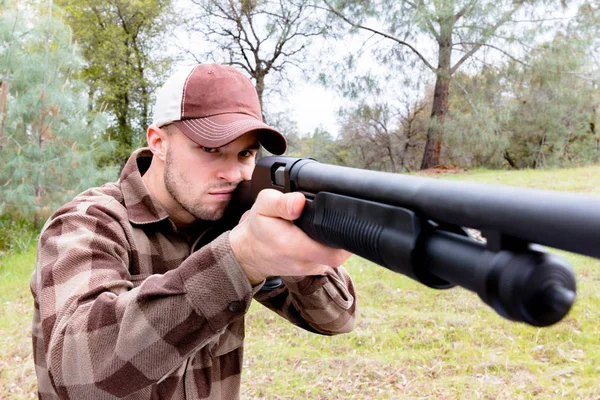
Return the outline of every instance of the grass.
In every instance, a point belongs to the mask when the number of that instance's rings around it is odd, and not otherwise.
[[[471,181],[473,182],[514,186],[561,191],[578,192],[596,195],[600,195],[600,167],[596,166],[591,167],[569,168],[549,170],[527,170],[517,171],[503,170],[499,171],[493,170],[479,170],[453,175],[445,175],[442,179]]]
[[[318,336],[298,329],[256,303],[252,306],[247,318],[247,334],[241,398],[255,399],[600,399],[600,260],[560,252],[574,267],[578,280],[578,299],[568,316],[556,325],[540,329],[504,320],[471,293],[459,288],[442,291],[427,288],[405,277],[355,257],[346,264],[357,288],[360,313],[357,328],[350,334],[331,337]],[[0,262],[0,399],[34,399],[35,381],[30,342],[32,302],[28,284],[35,260],[35,249],[22,253],[8,253]],[[600,194],[600,167],[542,171],[474,171],[443,178]]]
[[[259,399],[527,399],[600,399],[600,269],[600,261],[559,251],[574,266],[578,279],[578,299],[568,316],[556,325],[542,329],[505,321],[473,294],[458,287],[443,292],[427,288],[407,278],[355,257],[346,264],[357,288],[360,311],[359,323],[355,331],[347,335],[332,337],[315,336],[295,328],[257,304],[251,307],[248,322],[243,390],[246,398]],[[442,176],[447,179],[586,193],[600,195],[600,167],[540,171],[478,171]]]
[[[29,249],[36,239],[37,233],[32,223],[23,218],[16,219],[16,220],[7,214],[3,215],[0,214],[0,262],[3,256],[8,253],[18,253],[26,251]]]
[[[0,258],[0,399],[31,399],[36,398],[36,381],[32,354],[31,335],[31,328],[33,301],[29,289],[29,279],[35,267],[35,247],[31,246],[27,251],[19,253],[10,253]]]
[[[361,312],[358,327],[352,334],[328,338],[311,335],[286,324],[255,304],[250,311],[244,377],[246,395],[250,398],[366,399],[415,398],[453,399],[464,398],[499,399],[540,398],[596,399],[600,392],[600,327],[597,322],[600,315],[600,297],[597,290],[600,277],[600,262],[583,257],[569,256],[579,275],[579,298],[570,314],[561,322],[551,327],[539,329],[503,320],[471,293],[461,289],[435,291],[355,257],[346,265],[356,283]]]

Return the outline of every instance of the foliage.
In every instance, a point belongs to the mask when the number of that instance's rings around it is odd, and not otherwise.
[[[590,57],[590,42],[572,34],[559,32],[553,41],[542,44],[532,49],[522,63],[513,60],[501,68],[488,67],[475,75],[458,74],[453,81],[454,93],[450,101],[452,109],[446,122],[448,156],[456,165],[469,166],[501,167],[508,165],[515,168],[537,168],[587,164],[598,160],[598,139],[594,133],[595,108],[597,103],[597,81],[589,73],[589,67],[595,63]],[[579,24],[576,32],[582,32]]]
[[[80,76],[87,83],[90,109],[107,112],[110,116],[107,138],[117,142],[117,150],[103,162],[120,164],[125,161],[133,149],[144,143],[145,133],[151,118],[150,113],[155,89],[162,84],[166,72],[169,68],[173,58],[165,47],[165,38],[173,31],[175,22],[170,20],[171,12],[171,0],[98,0],[91,2],[87,0],[55,0],[63,9],[65,18],[82,48],[85,64]]]
[[[547,17],[554,9],[549,3],[542,7],[535,6],[540,1],[532,0],[518,0],[488,1],[484,0],[404,1],[381,0],[368,2],[349,0],[332,1],[323,0],[325,7],[339,20],[344,21],[351,31],[361,31],[370,34],[372,41],[379,40],[373,46],[373,54],[379,62],[387,65],[399,75],[404,71],[411,71],[411,65],[418,63],[434,74],[435,82],[430,122],[421,166],[422,170],[437,165],[440,161],[445,119],[448,112],[448,98],[451,79],[460,68],[491,49],[501,55],[505,54],[516,59],[515,48],[517,43],[532,42],[548,23]],[[528,29],[519,28],[517,19],[528,17]]]
[[[6,253],[18,253],[23,252],[30,248],[37,237],[37,230],[31,221],[21,218],[16,219],[11,216],[6,214],[0,216],[0,256]]]
[[[516,101],[519,105],[512,115],[513,120],[507,122],[512,126],[510,144],[507,150],[515,161],[518,167],[538,168],[548,166],[563,166],[573,164],[585,164],[597,158],[598,152],[589,124],[592,107],[592,97],[596,89],[587,82],[578,78],[574,73],[580,71],[586,54],[571,43],[566,45],[567,38],[558,37],[553,43],[532,53],[531,57],[537,66],[536,73],[528,74],[523,80],[518,72],[513,75],[512,83],[515,87]]]
[[[501,82],[507,81],[495,67],[485,68],[478,74],[472,76],[465,74],[456,74],[451,85],[453,94],[450,98],[450,110],[445,123],[445,157],[451,164],[466,167],[483,167],[500,168],[506,165],[505,152],[510,143],[510,134],[504,130],[511,128],[507,126],[507,120],[511,118],[517,105],[511,98],[513,94],[502,86]]]
[[[418,103],[398,110],[387,104],[369,105],[365,103],[360,103],[354,107],[349,107],[341,110],[342,130],[337,138],[322,128],[317,128],[309,135],[299,135],[295,126],[284,126],[288,143],[287,155],[313,158],[320,162],[357,168],[380,170],[391,172],[407,172],[418,168],[427,130],[427,119],[424,113],[427,103]],[[281,119],[274,121],[281,124]]]
[[[405,172],[418,168],[417,163],[422,152],[426,134],[425,121],[423,113],[426,104],[417,104],[407,107],[403,110],[399,110],[387,103],[372,105],[360,103],[355,107],[342,110],[344,124],[338,146],[338,153],[337,158],[345,165],[358,168],[380,170],[392,172]]]
[[[83,84],[74,78],[82,63],[78,51],[71,41],[70,31],[66,26],[46,12],[16,7],[4,10],[0,22],[2,56],[0,60],[0,68],[3,72],[4,96],[0,152],[0,214],[7,213],[17,218],[24,218],[38,226],[53,209],[81,190],[106,178],[107,171],[96,169],[97,158],[111,149],[111,145],[100,138],[106,125],[103,115],[88,112]]]
[[[288,148],[287,155],[295,157],[303,157],[312,158],[322,163],[345,165],[346,157],[342,156],[339,148],[339,144],[329,132],[321,128],[317,128],[310,134],[301,137],[296,134],[286,135],[288,142]]]

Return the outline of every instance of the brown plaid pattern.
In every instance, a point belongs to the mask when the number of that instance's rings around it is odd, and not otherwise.
[[[201,222],[183,232],[177,229],[159,203],[148,194],[141,177],[152,159],[149,150],[142,149],[133,154],[123,170],[119,181],[86,191],[58,210],[47,222],[39,239],[37,268],[31,279],[31,289],[34,299],[33,346],[40,399],[237,399],[239,395],[243,352],[244,318],[253,297],[296,325],[320,334],[336,334],[352,330],[355,324],[355,295],[351,280],[343,268],[332,269],[327,276],[287,278],[280,288],[267,293],[249,285],[229,246],[227,225]]]

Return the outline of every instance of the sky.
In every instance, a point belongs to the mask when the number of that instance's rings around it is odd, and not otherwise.
[[[316,128],[323,128],[333,135],[337,135],[339,129],[339,125],[337,119],[337,111],[343,101],[341,96],[318,85],[305,82],[297,81],[294,85],[292,92],[282,104],[286,108],[292,112],[291,119],[295,120],[300,134],[312,133]]]

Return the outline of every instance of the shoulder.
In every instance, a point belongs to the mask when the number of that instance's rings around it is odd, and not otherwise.
[[[42,236],[55,235],[63,233],[66,231],[90,231],[95,232],[108,229],[118,231],[122,231],[124,226],[129,225],[127,210],[123,201],[123,195],[118,181],[114,183],[108,183],[103,186],[89,189],[77,195],[77,196],[54,212],[46,223],[42,231]]]
[[[74,197],[74,199],[65,204],[56,211],[51,218],[71,213],[79,213],[84,214],[98,210],[102,210],[107,213],[112,214],[122,214],[126,216],[126,209],[123,200],[123,194],[118,181],[113,183],[108,183],[100,187],[90,188]]]

